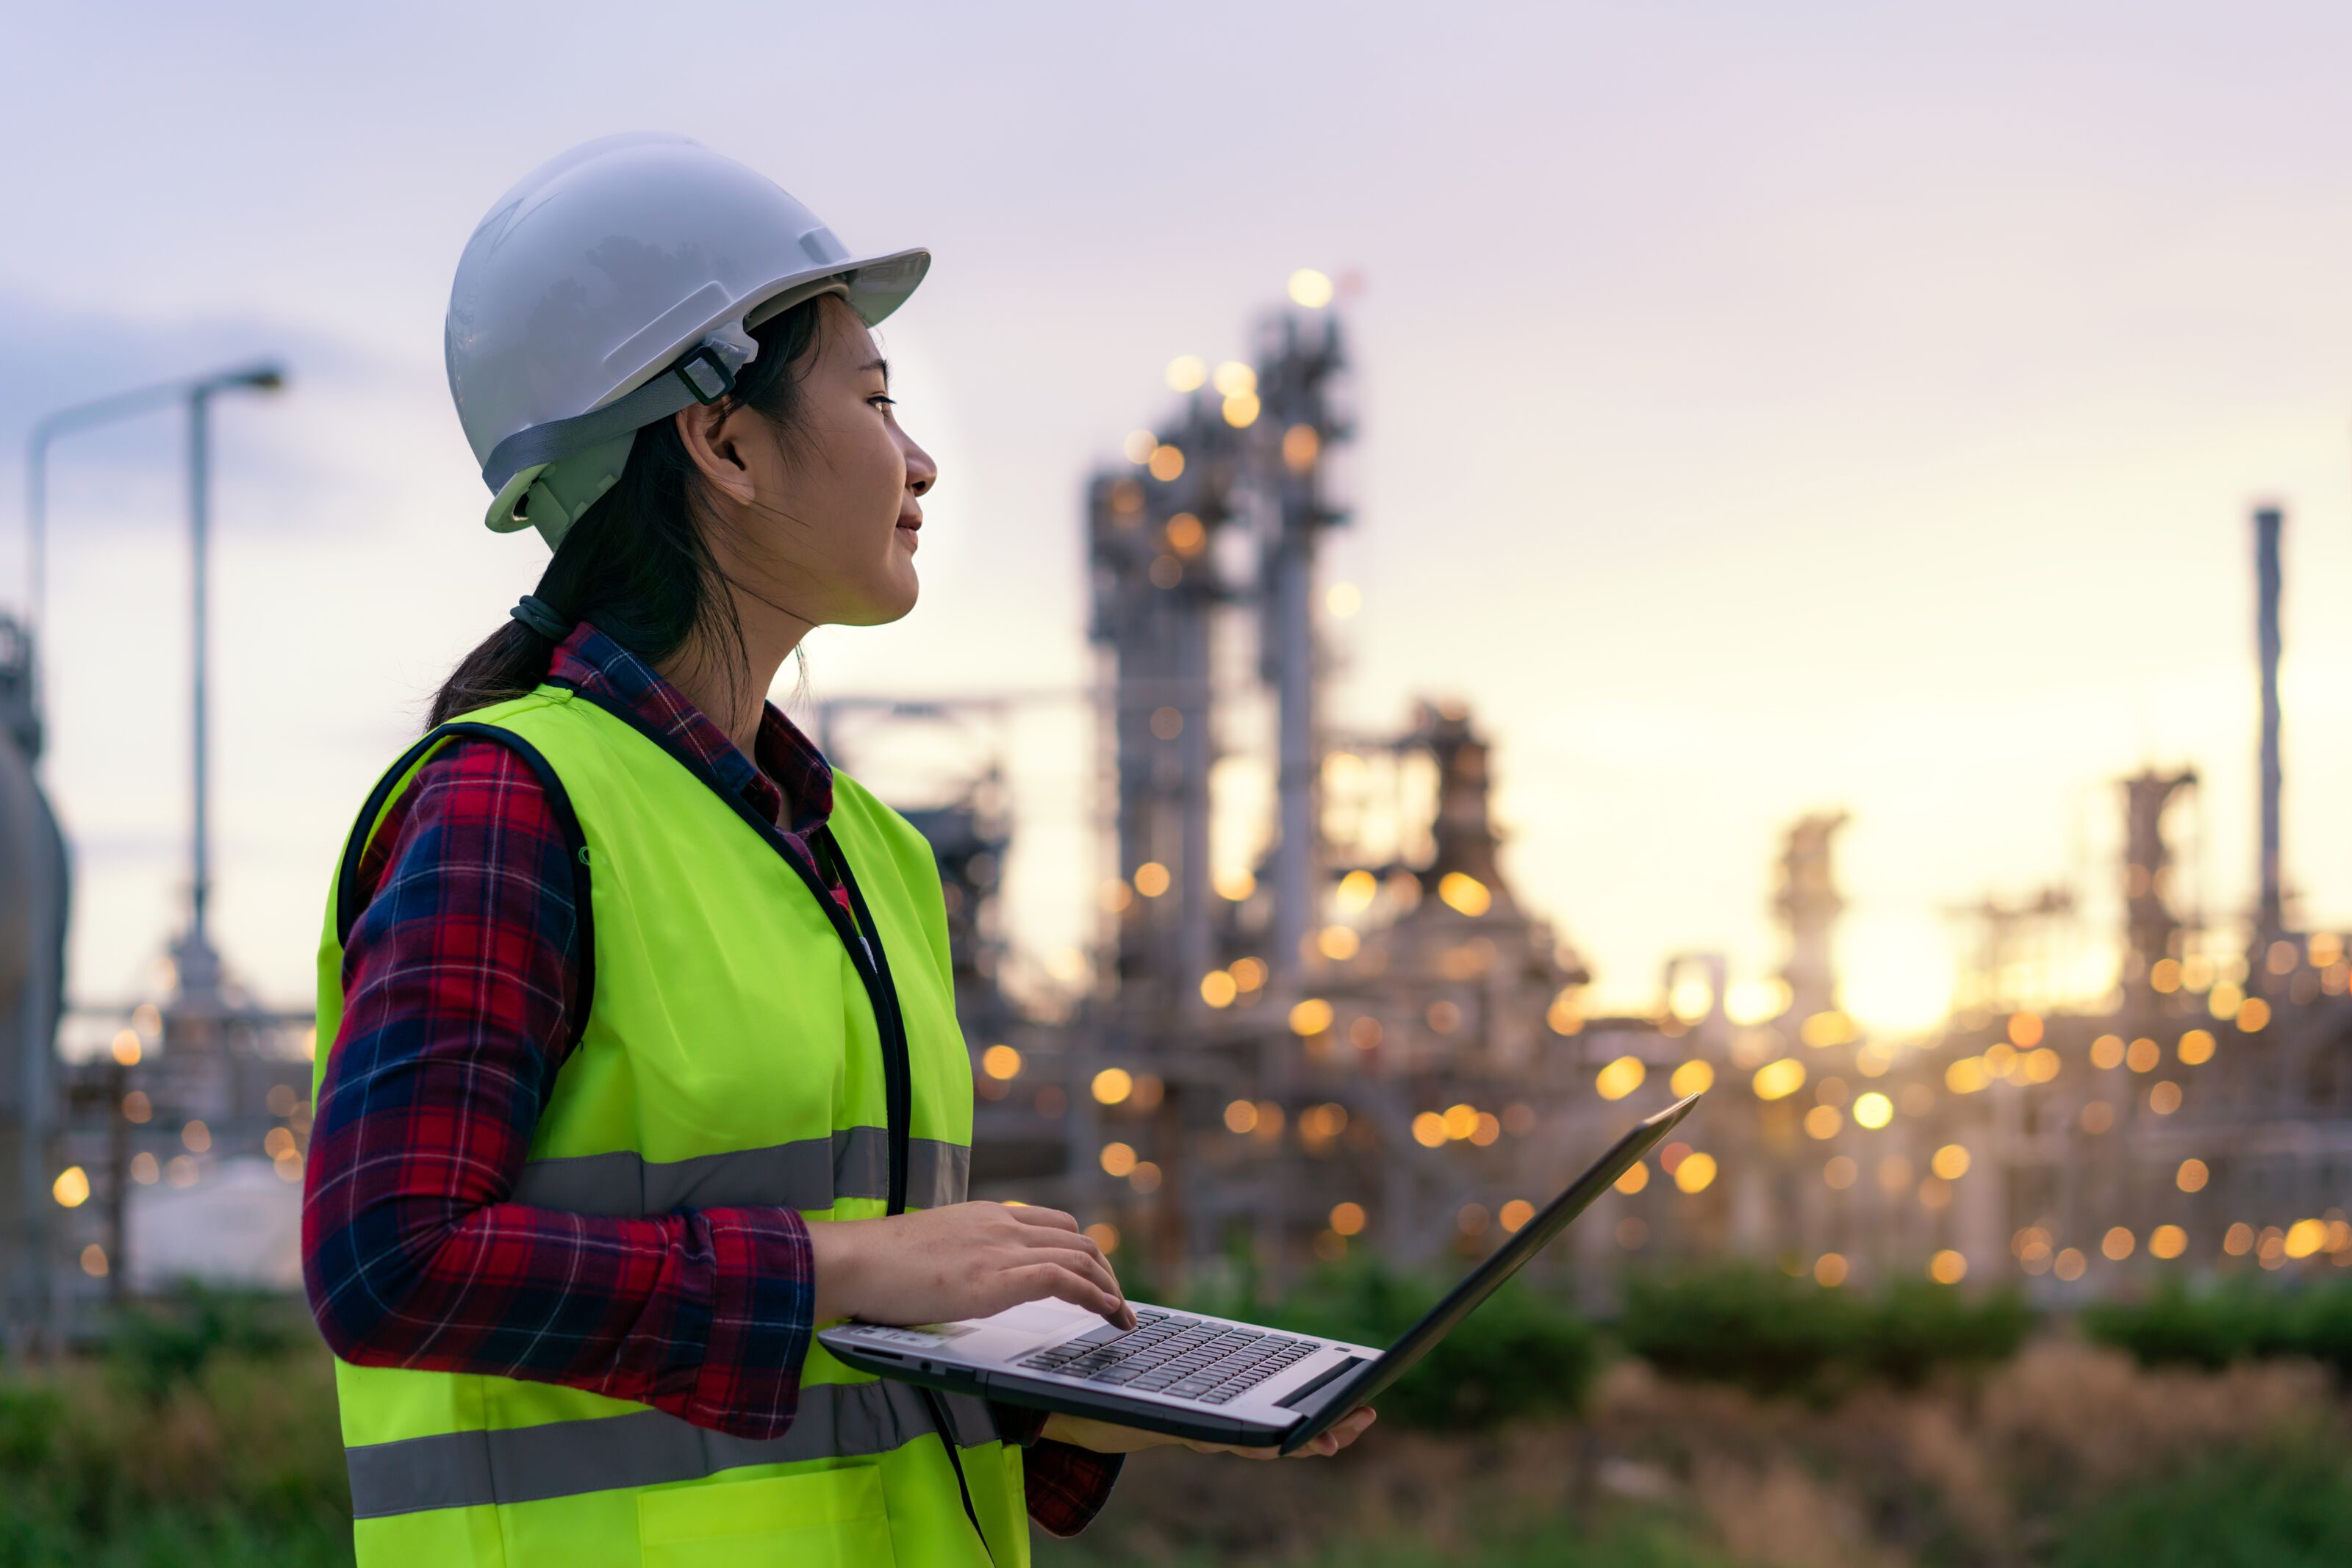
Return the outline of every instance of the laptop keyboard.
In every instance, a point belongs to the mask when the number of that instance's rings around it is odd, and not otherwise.
[[[1210,1404],[1223,1404],[1322,1347],[1319,1342],[1161,1312],[1137,1309],[1137,1327],[1126,1332],[1108,1325],[1034,1354],[1015,1364],[1022,1367],[1096,1383],[1191,1397]]]

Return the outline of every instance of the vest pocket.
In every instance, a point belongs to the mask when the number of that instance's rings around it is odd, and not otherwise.
[[[789,1563],[801,1568],[892,1568],[896,1562],[877,1465],[862,1465],[733,1482],[682,1486],[642,1492],[637,1499],[643,1568],[719,1568],[737,1563]]]

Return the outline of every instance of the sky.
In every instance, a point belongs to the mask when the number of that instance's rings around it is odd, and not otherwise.
[[[1294,267],[1345,273],[1360,425],[1326,578],[1361,585],[1362,612],[1337,625],[1336,724],[1394,730],[1417,695],[1464,699],[1493,744],[1507,875],[1592,964],[1601,1006],[1651,1007],[1667,953],[1722,950],[1737,978],[1776,967],[1772,857],[1796,815],[1841,808],[1845,996],[1864,1021],[1892,1031],[1930,1023],[1946,998],[1955,904],[2077,885],[2092,987],[2113,915],[2118,776],[2149,763],[2200,768],[2190,882],[2217,919],[2252,898],[2256,729],[2249,507],[2286,507],[2285,862],[2307,925],[2352,922],[2351,727],[2352,347],[2352,98],[2340,88],[2352,15],[2331,5],[1801,4],[1491,5],[1446,15],[1391,5],[698,6],[689,20],[606,4],[21,7],[0,67],[0,497],[21,493],[24,433],[52,407],[268,353],[288,363],[289,391],[222,405],[215,423],[216,936],[265,998],[302,1003],[332,856],[373,778],[415,732],[433,685],[536,579],[544,547],[480,528],[484,494],[446,395],[439,334],[457,254],[492,200],[543,157],[617,129],[679,130],[775,177],[857,248],[932,247],[932,274],[882,332],[906,424],[939,460],[912,615],[883,629],[822,628],[806,641],[814,695],[1079,692],[1088,669],[1079,488],[1129,430],[1165,413],[1172,356],[1235,357]],[[185,897],[187,590],[180,426],[160,414],[69,439],[54,460],[48,782],[78,854],[74,995],[94,1004],[141,995]],[[1012,725],[1012,933],[1025,966],[1086,938],[1093,883],[1083,712],[1049,700]],[[971,737],[871,743],[877,780],[910,789],[970,759]],[[20,597],[13,515],[0,504],[0,603]]]

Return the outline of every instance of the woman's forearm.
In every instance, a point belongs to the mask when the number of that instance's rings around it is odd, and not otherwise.
[[[696,1424],[757,1439],[779,1436],[791,1426],[814,1320],[805,1225],[789,1209],[712,1209],[644,1219],[580,1216],[511,1203],[487,1204],[445,1224],[425,1218],[437,1206],[429,1200],[386,1203],[354,1223],[323,1228],[305,1245],[305,1278],[316,1320],[331,1350],[352,1364],[499,1375],[563,1385],[652,1405]]]

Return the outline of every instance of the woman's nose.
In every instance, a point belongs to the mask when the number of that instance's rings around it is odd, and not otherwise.
[[[936,484],[938,472],[936,465],[926,451],[910,441],[908,444],[906,457],[908,489],[918,497],[924,496]]]

